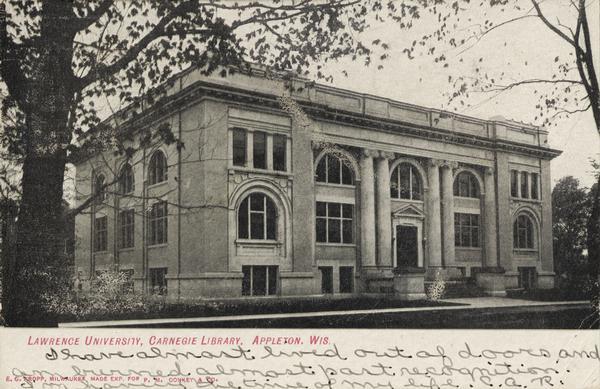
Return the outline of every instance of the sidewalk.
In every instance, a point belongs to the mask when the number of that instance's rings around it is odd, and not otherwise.
[[[241,315],[220,316],[212,317],[182,318],[149,319],[133,320],[96,321],[63,323],[59,323],[58,327],[65,328],[115,327],[155,326],[174,324],[181,325],[199,323],[214,323],[253,320],[286,319],[299,318],[297,319],[332,316],[367,315],[386,313],[432,312],[437,311],[481,309],[508,308],[547,307],[579,308],[589,306],[589,301],[570,301],[558,302],[536,301],[499,297],[478,297],[476,298],[462,298],[444,299],[443,301],[462,305],[429,307],[394,308],[336,311],[328,311],[293,313],[271,314]]]

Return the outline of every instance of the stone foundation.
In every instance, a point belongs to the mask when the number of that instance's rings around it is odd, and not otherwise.
[[[394,294],[402,299],[411,300],[424,299],[426,298],[425,287],[425,270],[421,272],[416,272],[396,274],[394,278]]]
[[[551,289],[555,287],[555,273],[551,272],[539,271],[537,275],[537,288],[540,289]]]
[[[491,296],[502,297],[506,296],[505,278],[504,271],[500,269],[493,271],[489,271],[493,269],[482,269],[482,270],[474,274],[477,285],[482,288],[485,294]]]

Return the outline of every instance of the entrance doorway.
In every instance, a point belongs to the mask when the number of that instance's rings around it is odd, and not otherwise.
[[[416,226],[396,225],[396,265],[398,268],[413,267],[419,267],[419,250],[418,229]]]

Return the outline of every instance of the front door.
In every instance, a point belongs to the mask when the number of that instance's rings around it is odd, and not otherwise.
[[[397,267],[419,267],[418,254],[418,228],[414,226],[396,225],[396,249]]]

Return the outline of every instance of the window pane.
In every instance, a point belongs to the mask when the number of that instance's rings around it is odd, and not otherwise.
[[[325,217],[326,215],[326,211],[327,203],[323,202],[317,202],[316,207],[316,215]]]
[[[268,269],[268,295],[275,295],[277,292],[277,282],[278,284],[277,277],[278,272],[277,270],[277,266],[269,266]]]
[[[519,248],[518,235],[518,229],[519,231],[518,224],[518,220],[516,220],[513,225],[513,247],[515,248]]]
[[[353,205],[349,204],[342,204],[342,216],[345,218],[350,218],[350,220],[353,216]]]
[[[248,197],[242,201],[242,202],[239,208],[238,213],[238,238],[243,239],[248,239]]]
[[[250,212],[251,232],[251,239],[265,239],[264,222],[264,213],[260,212]]]
[[[390,180],[390,196],[393,198],[398,198],[399,194],[398,181],[398,168],[395,168],[392,173]]]
[[[532,199],[539,199],[538,186],[538,174],[536,173],[532,173],[531,178],[531,195]]]
[[[472,227],[471,230],[471,242],[472,246],[470,247],[480,247],[479,240],[479,228],[477,227]]]
[[[273,169],[277,171],[286,171],[286,143],[287,141],[285,136],[279,135],[273,135]]]
[[[339,267],[340,279],[340,293],[353,293],[353,267],[345,266]]]
[[[353,243],[353,224],[352,220],[343,220],[343,234],[342,238],[343,243]]]
[[[340,220],[338,219],[330,219],[332,218],[328,219],[328,242],[333,243],[341,243],[341,229]]]
[[[250,198],[250,210],[253,211],[264,211],[264,206],[265,196],[259,193],[254,193],[249,196]]]
[[[266,133],[257,131],[253,135],[253,159],[254,157],[253,164],[254,168],[266,169]]]
[[[421,180],[420,176],[414,167],[412,167],[412,199],[415,200],[421,200],[422,198],[422,187]]]
[[[328,208],[328,217],[339,217],[341,216],[340,212],[341,204],[337,203],[329,203],[327,204]]]
[[[253,266],[252,271],[252,295],[266,295],[266,280],[267,282],[266,266]]]
[[[233,165],[238,166],[244,166],[246,159],[246,134],[244,130],[240,129],[233,129]]]
[[[277,223],[276,214],[276,210],[273,202],[268,198],[266,198],[267,206],[267,239],[276,240]]]
[[[528,173],[526,172],[522,172],[521,175],[521,197],[524,198],[529,198],[528,187]]]
[[[251,266],[242,266],[243,277],[242,284],[242,295],[246,296],[251,295]]]
[[[316,221],[316,241],[319,242],[327,242],[326,220],[325,218],[324,218],[317,218]]]
[[[400,165],[399,173],[400,175],[400,199],[410,199],[410,165],[404,163]]]
[[[511,170],[511,196],[513,197],[517,197],[518,195],[518,172],[515,170]]]
[[[319,182],[326,182],[326,162],[327,156],[323,156],[320,160],[317,166],[316,177],[316,181]]]
[[[349,166],[349,162],[345,161],[341,161],[342,173],[342,184],[348,185],[352,185],[353,183],[352,176],[352,172]]]
[[[332,183],[339,184],[341,183],[340,178],[340,161],[337,157],[328,155],[327,157],[328,159],[328,173],[327,182]]]

